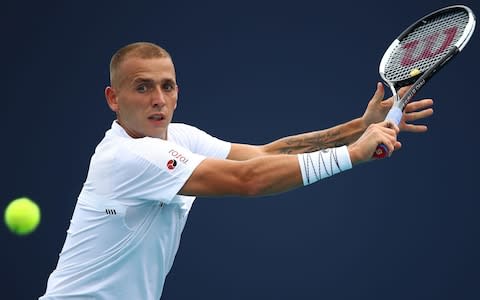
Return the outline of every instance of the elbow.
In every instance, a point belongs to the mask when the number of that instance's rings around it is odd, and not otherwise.
[[[262,175],[254,170],[255,169],[250,169],[241,176],[239,180],[240,192],[241,196],[252,197],[262,196],[268,194],[268,183]]]
[[[253,197],[265,195],[264,190],[261,185],[256,182],[247,182],[249,183],[245,184],[245,188],[243,192],[244,193],[243,196],[249,197]]]

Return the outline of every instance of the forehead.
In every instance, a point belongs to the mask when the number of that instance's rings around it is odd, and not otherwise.
[[[135,57],[127,57],[119,66],[117,72],[120,83],[125,83],[132,82],[140,78],[145,79],[149,79],[157,81],[166,80],[171,80],[175,81],[175,71],[174,66],[172,61],[169,57],[155,58],[149,58],[147,59]]]

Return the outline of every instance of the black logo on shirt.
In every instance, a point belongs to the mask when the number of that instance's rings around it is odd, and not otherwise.
[[[117,214],[115,209],[105,209],[106,214],[111,215],[115,215]]]

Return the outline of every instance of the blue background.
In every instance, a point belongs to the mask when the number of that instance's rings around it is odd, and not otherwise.
[[[108,82],[108,63],[113,52],[127,43],[146,40],[162,45],[174,56],[181,98],[173,121],[190,123],[228,141],[261,144],[288,135],[330,127],[361,115],[379,80],[378,63],[387,46],[406,26],[431,11],[458,2],[434,0],[376,1],[223,1],[157,1],[10,1],[3,4],[0,12],[1,56],[1,126],[2,130],[0,200],[2,209],[15,197],[30,196],[42,207],[43,221],[35,233],[26,237],[14,236],[2,225],[0,231],[2,265],[0,282],[2,299],[34,299],[43,294],[48,276],[55,266],[78,194],[85,179],[90,156],[114,118],[104,101],[103,91]],[[478,168],[478,77],[480,43],[478,29],[463,52],[428,84],[417,96],[435,98],[435,115],[426,121],[430,132],[420,135],[402,133],[399,138],[405,146],[390,159],[358,166],[350,171],[320,183],[281,195],[259,198],[197,199],[192,210],[174,266],[167,279],[163,299],[480,299],[479,204],[475,189]],[[480,14],[480,5],[474,0],[461,2]]]

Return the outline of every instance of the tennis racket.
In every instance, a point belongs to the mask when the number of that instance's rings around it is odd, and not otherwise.
[[[413,96],[424,86],[426,82],[465,47],[473,33],[476,23],[474,14],[470,8],[462,5],[455,5],[440,9],[421,18],[409,27],[397,37],[387,49],[380,62],[379,71],[380,75],[390,88],[393,94],[394,103],[385,119],[399,125],[402,118],[404,109]],[[380,144],[373,155],[374,158],[385,158],[388,154],[388,149],[384,144]],[[412,85],[401,99],[397,91],[402,87]]]

